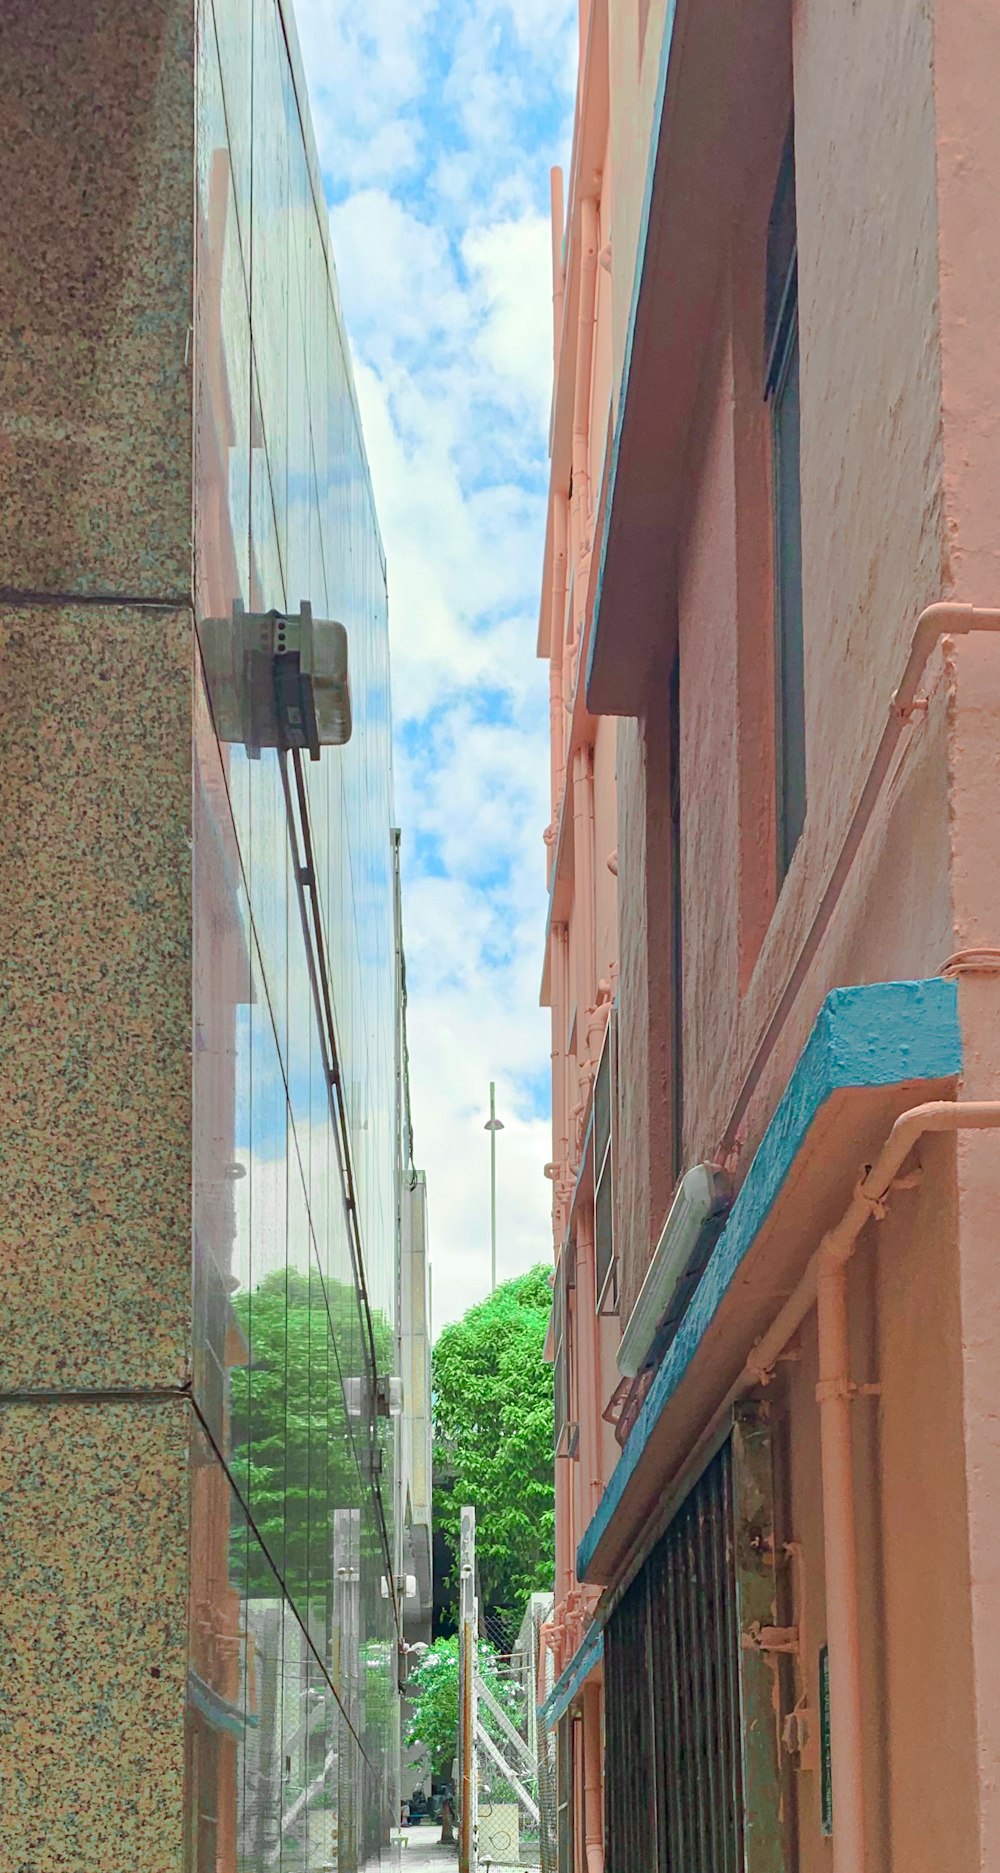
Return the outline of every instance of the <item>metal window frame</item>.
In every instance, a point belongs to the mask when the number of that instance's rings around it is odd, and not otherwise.
[[[595,1151],[593,1179],[595,1302],[597,1315],[617,1315],[619,1310],[618,1271],[618,1255],[615,1222],[618,1131],[618,1020],[617,1005],[611,1007],[595,1078],[593,1099]],[[596,1160],[596,1117],[599,1079],[606,1066],[608,1082],[608,1135],[601,1163]],[[610,1251],[603,1277],[600,1273],[598,1201],[606,1180],[610,1196],[609,1211],[611,1240]]]
[[[781,423],[785,410],[785,393],[793,363],[799,361],[799,332],[795,265],[789,279],[791,304],[768,396],[771,434],[772,492],[774,645],[776,857],[779,885],[788,872],[803,829],[808,806],[804,677],[804,627],[801,552],[801,462],[795,462],[796,520],[799,531],[797,617],[795,622],[786,589],[787,566],[782,542],[786,510],[791,504],[788,489],[790,475],[781,438]],[[798,752],[801,762],[801,822],[793,840],[789,825],[792,803],[790,748],[793,744],[784,727],[789,686],[787,671],[792,626],[797,622],[798,643],[797,654],[802,667],[802,694],[794,723],[801,745]]]
[[[781,161],[768,225],[765,327],[765,364],[763,394],[770,413],[773,560],[775,743],[774,749],[775,853],[779,889],[791,865],[808,809],[805,735],[804,666],[802,672],[803,696],[795,711],[794,736],[789,738],[785,730],[786,702],[789,693],[786,669],[792,619],[786,586],[788,570],[783,542],[789,510],[789,472],[780,438],[785,393],[793,361],[799,356],[798,286],[794,129],[790,125]],[[796,486],[795,519],[798,536],[798,640],[804,635],[801,551],[801,492],[800,463],[796,461],[794,475]],[[796,777],[801,763],[801,794],[790,783],[794,766]],[[804,646],[799,642],[796,657],[804,665]],[[791,758],[788,750],[798,741]]]
[[[568,1301],[568,1289],[575,1286],[575,1249],[571,1241],[564,1244],[557,1267],[553,1293],[554,1456],[558,1459],[574,1459],[578,1449],[578,1423],[571,1415],[572,1403],[572,1344],[571,1319]]]

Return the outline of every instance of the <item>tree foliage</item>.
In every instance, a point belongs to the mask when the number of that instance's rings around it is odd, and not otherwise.
[[[546,1268],[541,1266],[506,1283],[441,1333],[433,1352],[433,1403],[435,1446],[435,1520],[457,1553],[461,1506],[469,1503],[476,1508],[480,1594],[485,1607],[516,1631],[530,1592],[551,1586],[554,1562],[553,1397],[552,1370],[542,1359],[552,1300]]]
[[[428,1752],[433,1775],[442,1779],[450,1776],[458,1744],[459,1694],[459,1642],[457,1637],[436,1639],[417,1667],[409,1673],[408,1689],[413,1705],[406,1738],[407,1748],[424,1746]],[[485,1680],[497,1701],[516,1724],[520,1715],[518,1694],[510,1682],[500,1677],[494,1651],[482,1641],[479,1646],[479,1676]],[[491,1735],[501,1740],[501,1729],[487,1705],[480,1706],[480,1718]]]
[[[256,1525],[290,1594],[300,1601],[325,1595],[330,1572],[332,1509],[358,1505],[361,1485],[349,1435],[341,1376],[361,1369],[358,1302],[353,1286],[288,1269],[269,1274],[254,1290],[237,1293],[232,1306],[248,1347],[247,1361],[230,1372],[232,1469]],[[251,1541],[245,1563],[242,1531],[234,1529],[234,1566],[249,1568],[245,1592],[265,1598],[277,1594],[277,1582],[256,1542]],[[378,1354],[388,1362],[391,1336],[384,1319],[374,1321]],[[356,1428],[360,1443],[365,1428]]]

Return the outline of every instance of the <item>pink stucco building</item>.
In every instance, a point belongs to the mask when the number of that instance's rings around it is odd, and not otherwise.
[[[543,1001],[552,1008],[557,1574],[544,1719],[559,1737],[561,1873],[877,1873],[968,1873],[1000,1864],[1000,1297],[995,1244],[1000,1188],[1000,571],[999,156],[990,110],[1000,58],[1000,8],[975,0],[786,0],[764,7],[657,0],[581,0],[579,88],[570,174],[554,179],[554,399],[539,652],[551,665],[552,787]]]

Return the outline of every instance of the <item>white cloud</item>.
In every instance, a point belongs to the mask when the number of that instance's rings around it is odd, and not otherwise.
[[[364,136],[415,103],[421,92],[428,30],[436,9],[436,0],[367,0],[362,10],[341,0],[296,0],[296,19],[309,85],[311,106],[323,165],[337,179],[346,168],[364,174],[369,146]]]
[[[488,313],[476,344],[485,365],[523,390],[540,421],[544,424],[551,388],[551,236],[549,218],[530,210],[516,219],[505,220],[471,231],[463,246],[468,263],[478,273]]]
[[[365,351],[390,362],[394,346],[407,341],[429,346],[456,342],[467,327],[467,313],[443,231],[409,211],[386,190],[367,187],[351,195],[331,212],[331,227],[339,276],[349,282],[353,321],[368,334]]]
[[[356,367],[359,401],[389,569],[398,815],[403,831],[411,1073],[416,1159],[427,1172],[436,1328],[484,1294],[489,1271],[489,1139],[483,1128],[492,1078],[505,1129],[498,1137],[498,1259],[501,1278],[551,1256],[548,1123],[540,1100],[549,1060],[548,1014],[537,1008],[545,914],[543,827],[548,817],[547,680],[534,654],[544,525],[545,437],[551,366],[551,299],[548,174],[565,153],[572,93],[575,0],[371,0],[361,17],[342,0],[298,0],[299,22],[331,207],[333,244]]]

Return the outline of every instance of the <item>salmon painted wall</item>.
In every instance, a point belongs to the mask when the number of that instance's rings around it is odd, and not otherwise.
[[[996,232],[1000,153],[991,125],[991,86],[1000,67],[1000,12],[987,3],[796,0],[789,45],[788,102],[794,81],[802,367],[802,500],[809,810],[805,830],[779,897],[773,863],[769,493],[759,365],[767,218],[786,120],[759,123],[757,161],[720,264],[717,329],[706,334],[678,554],[683,834],[685,1165],[717,1152],[758,1038],[789,975],[846,832],[922,607],[942,597],[1000,605],[1000,244]],[[996,1404],[1000,1322],[994,1227],[1000,1189],[997,1140],[988,1136],[922,1146],[923,1176],[851,1269],[851,1312],[856,1378],[881,1383],[881,1397],[859,1404],[855,1425],[865,1686],[867,1799],[873,1864],[965,1871],[1000,1864],[1000,1448]],[[1000,944],[1000,642],[976,638],[941,645],[927,667],[927,711],[909,729],[825,938],[763,1072],[738,1136],[737,1177],[751,1160],[828,987],[937,973],[954,950]],[[618,721],[617,772],[623,1151],[618,1187],[624,1323],[670,1200],[665,1141],[670,1129],[656,811],[663,746],[663,671],[650,670],[646,715]],[[612,323],[616,385],[625,350],[662,6],[650,6],[645,59],[638,63],[638,5],[611,5],[611,119],[615,161]],[[782,1383],[789,1423],[789,1535],[806,1557],[797,1612],[806,1634],[803,1693],[815,1714],[817,1653],[825,1637],[814,1322]],[[960,980],[966,1097],[996,1097],[1000,1081],[1000,977],[975,973]],[[819,1831],[816,1771],[793,1774],[801,1873],[829,1869],[831,1848]]]
[[[802,487],[808,786],[807,823],[777,903],[774,897],[770,682],[770,537],[760,371],[766,225],[787,118],[760,122],[758,159],[720,268],[718,328],[706,337],[702,382],[688,457],[689,495],[679,543],[678,614],[681,679],[685,997],[685,1163],[713,1153],[730,1117],[754,1045],[784,984],[843,838],[919,611],[946,589],[936,275],[937,236],[930,13],[924,3],[854,9],[848,0],[801,0],[795,10],[794,62],[802,363]],[[930,732],[911,739],[897,791],[922,820],[919,842],[900,827],[911,856],[896,865],[897,906],[921,903],[918,925],[879,901],[871,911],[859,886],[815,968],[748,1113],[740,1158],[751,1156],[828,985],[907,972],[933,974],[949,951],[949,889],[946,868],[926,866],[927,847],[942,854],[946,810]],[[642,1001],[647,941],[624,926],[642,915],[643,880],[627,882],[622,855],[622,983]],[[631,297],[620,230],[633,225],[622,197],[640,189],[640,169],[619,156],[615,220],[615,347],[624,343],[619,303]],[[645,83],[627,85],[630,8],[612,8],[612,49],[618,46],[620,96],[612,85],[612,125],[641,116]],[[619,768],[632,772],[646,760],[646,723],[619,723]],[[650,1251],[663,1212],[628,1229],[639,1260]],[[620,800],[620,845],[630,851],[629,806]],[[922,789],[918,772],[929,757],[933,776]],[[652,1130],[665,1124],[663,1092]],[[905,94],[906,113],[886,105]],[[637,1010],[637,1046],[647,1023]]]
[[[546,839],[551,916],[541,999],[551,1007],[553,1063],[553,1251],[559,1264],[574,1190],[575,1285],[566,1290],[572,1348],[570,1416],[578,1423],[577,1457],[556,1462],[557,1524],[556,1602],[551,1641],[560,1668],[577,1644],[596,1595],[577,1586],[574,1555],[618,1454],[612,1430],[600,1414],[615,1385],[616,1322],[596,1319],[593,1249],[593,1171],[582,1150],[594,1072],[601,1049],[618,968],[616,757],[618,725],[612,718],[596,720],[586,712],[582,682],[592,601],[594,533],[610,438],[614,373],[612,258],[614,181],[607,115],[607,10],[597,5],[581,9],[581,80],[571,165],[553,232],[555,321],[550,506],[540,606],[539,651],[550,663],[552,803]],[[566,527],[565,587],[559,559],[563,515]],[[582,755],[592,780],[574,779]]]

